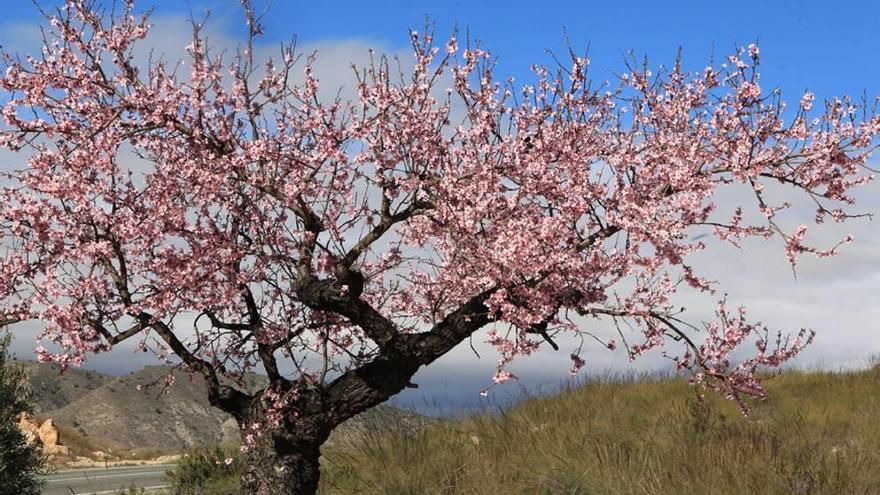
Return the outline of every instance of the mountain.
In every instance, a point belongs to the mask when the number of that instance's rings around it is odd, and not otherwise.
[[[73,432],[89,445],[107,446],[115,450],[147,450],[155,452],[172,452],[197,446],[222,443],[233,444],[239,441],[238,426],[232,417],[211,406],[207,399],[207,388],[202,378],[167,366],[149,366],[122,376],[113,376],[87,370],[69,369],[62,374],[56,365],[25,361],[20,361],[35,396],[35,410],[42,418],[52,418],[62,431]],[[388,406],[380,406],[342,425],[331,438],[332,443],[352,438],[379,423],[414,424],[421,421],[420,416]],[[266,382],[264,376],[254,375],[248,379],[250,386],[257,387]],[[173,378],[173,386],[165,388],[164,384],[169,373]]]
[[[71,368],[66,370],[62,376],[60,365],[30,361],[15,361],[23,370],[34,393],[34,402],[35,412],[39,414],[63,407],[82,395],[100,387],[113,380],[112,376],[94,371]]]
[[[99,387],[87,391],[59,409],[44,412],[60,425],[74,427],[81,435],[109,440],[128,448],[148,448],[160,450],[176,450],[200,444],[233,443],[238,439],[238,427],[233,418],[210,406],[207,399],[207,387],[202,379],[164,366],[150,366],[123,376],[112,378]],[[174,379],[173,387],[164,388],[165,378],[170,372]]]

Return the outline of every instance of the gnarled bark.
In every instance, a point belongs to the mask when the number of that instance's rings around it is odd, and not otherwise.
[[[258,443],[250,448],[245,455],[244,472],[241,479],[241,495],[312,495],[317,492],[320,473],[319,466],[320,448],[323,440],[311,441],[297,438],[286,431],[274,432],[271,439]]]

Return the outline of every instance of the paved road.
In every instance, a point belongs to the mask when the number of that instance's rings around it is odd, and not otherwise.
[[[83,469],[59,471],[45,478],[46,482],[41,495],[78,495],[82,494],[109,495],[133,485],[147,489],[157,489],[165,486],[164,475],[170,465],[153,465],[149,466],[141,466]]]

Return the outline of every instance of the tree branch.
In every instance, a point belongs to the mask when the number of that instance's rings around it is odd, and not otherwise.
[[[369,304],[350,292],[342,289],[337,281],[324,279],[311,278],[298,286],[297,294],[302,302],[312,309],[322,311],[332,311],[347,318],[353,323],[359,326],[381,349],[388,348],[399,333],[394,324]]]
[[[0,317],[0,329],[7,327],[20,322],[21,320],[17,318],[11,317]]]
[[[287,381],[281,376],[274,353],[275,349],[271,345],[260,342],[260,336],[257,334],[257,349],[268,376],[272,382]],[[259,308],[251,290],[246,284],[242,284],[242,289],[248,312],[249,318],[249,326],[253,332],[260,332],[263,328],[262,319]]]
[[[416,200],[405,209],[394,214],[390,214],[390,200],[383,192],[382,215],[382,221],[355,244],[343,257],[338,263],[338,267],[350,268],[357,258],[377,240],[383,236],[395,224],[402,222],[423,211],[433,208],[433,205],[429,202]]]
[[[201,374],[205,379],[209,392],[209,400],[212,405],[216,406],[232,415],[242,422],[248,420],[248,408],[253,397],[230,386],[221,384],[214,367],[206,361],[193,355],[166,324],[160,321],[153,322],[151,316],[146,313],[142,313],[137,317],[141,323],[154,329],[157,333],[169,346],[174,353],[191,369]]]
[[[252,330],[253,326],[249,323],[231,323],[220,320],[212,310],[204,310],[202,313],[207,316],[212,326],[219,329],[235,331],[247,331]]]
[[[126,330],[118,334],[114,335],[104,326],[98,321],[98,320],[90,319],[88,324],[102,335],[110,346],[113,346],[141,332],[147,327],[140,321]]]

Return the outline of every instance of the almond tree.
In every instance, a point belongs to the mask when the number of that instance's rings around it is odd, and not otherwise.
[[[810,330],[779,339],[723,302],[701,331],[688,325],[669,299],[680,290],[717,291],[687,262],[690,254],[713,246],[693,239],[701,232],[735,244],[748,237],[779,237],[793,266],[799,253],[831,256],[837,247],[804,244],[806,225],[787,230],[776,219],[789,205],[770,192],[790,187],[816,206],[816,223],[853,217],[851,189],[871,179],[866,163],[880,125],[868,103],[835,98],[814,111],[811,93],[786,110],[778,91],[760,87],[757,46],[738,51],[722,64],[691,73],[678,64],[654,74],[645,65],[630,63],[614,82],[594,83],[588,75],[589,60],[575,53],[554,68],[534,67],[534,84],[518,86],[495,75],[491,56],[477,45],[434,44],[429,33],[411,33],[413,64],[405,69],[381,56],[357,71],[357,96],[351,101],[322,101],[310,56],[302,60],[286,45],[276,60],[254,60],[261,23],[245,0],[248,39],[236,54],[212,50],[197,22],[183,64],[155,55],[139,66],[133,50],[149,32],[148,18],[127,2],[121,12],[103,12],[90,0],[72,0],[48,15],[42,51],[33,56],[5,55],[3,147],[26,154],[28,165],[3,175],[0,227],[4,255],[0,264],[0,316],[7,325],[31,319],[44,323],[39,358],[68,366],[131,339],[205,378],[211,403],[238,419],[248,462],[242,484],[244,493],[314,493],[319,481],[319,449],[336,425],[412,386],[412,375],[466,340],[486,340],[500,351],[495,383],[513,379],[507,364],[546,345],[557,348],[562,333],[585,337],[595,318],[633,328],[620,336],[632,359],[661,345],[696,382],[739,401],[766,393],[754,376],[759,367],[780,365],[813,338]],[[251,394],[235,383],[246,370],[266,372],[270,385]],[[715,192],[733,188],[744,192],[742,207],[718,208]],[[559,353],[578,370],[584,363],[578,351]],[[735,360],[731,352],[747,343],[754,353]]]

